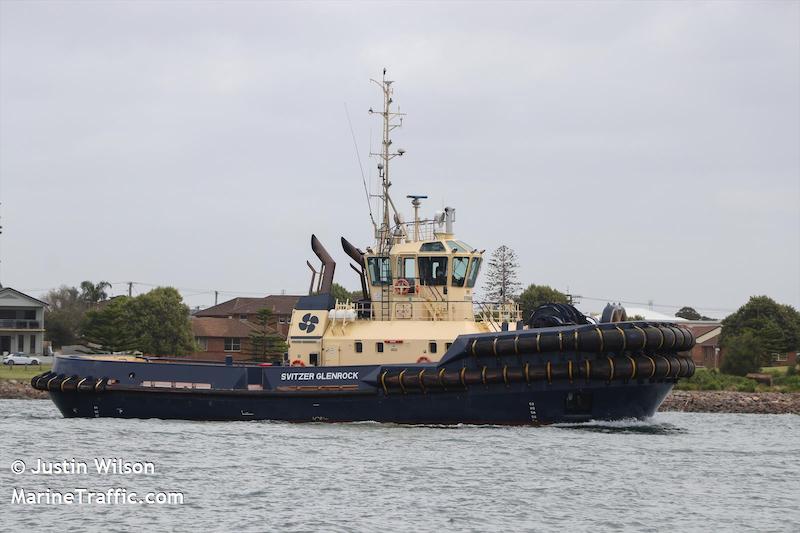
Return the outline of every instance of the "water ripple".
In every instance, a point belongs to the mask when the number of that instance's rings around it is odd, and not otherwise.
[[[5,493],[0,500],[0,531],[128,531],[132,530],[209,531],[370,531],[381,530],[458,531],[692,531],[795,531],[800,518],[796,497],[800,490],[800,416],[720,415],[665,412],[648,421],[597,422],[536,427],[475,426],[414,426],[367,423],[335,424],[238,423],[105,419],[63,420],[49,401],[0,400],[0,486]],[[83,485],[101,490],[119,486],[130,491],[181,490],[186,496],[181,506],[10,505],[11,488],[66,490]],[[90,460],[98,456],[155,462],[156,475],[104,475],[42,476],[10,473],[12,460]]]

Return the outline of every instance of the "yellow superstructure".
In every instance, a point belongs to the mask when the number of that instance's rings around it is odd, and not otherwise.
[[[456,210],[448,207],[431,219],[419,220],[419,209],[423,196],[411,196],[415,221],[405,224],[389,195],[389,164],[392,159],[403,155],[405,150],[392,151],[389,133],[400,125],[403,115],[392,111],[392,82],[386,79],[384,70],[384,79],[378,83],[384,92],[384,108],[382,112],[369,111],[383,116],[383,150],[375,155],[379,157],[378,169],[382,184],[383,211],[380,223],[373,221],[377,243],[363,252],[342,238],[343,248],[358,265],[353,267],[361,278],[363,298],[355,302],[330,302],[329,298],[317,298],[315,305],[299,305],[293,312],[288,339],[290,363],[307,365],[354,365],[380,363],[400,363],[439,360],[458,335],[516,328],[520,319],[518,307],[512,301],[478,305],[473,299],[477,279],[482,266],[484,253],[456,238],[453,232]],[[312,247],[323,263],[318,290],[323,295],[330,290],[335,264],[317,239],[312,236]],[[313,278],[309,294],[315,292]]]

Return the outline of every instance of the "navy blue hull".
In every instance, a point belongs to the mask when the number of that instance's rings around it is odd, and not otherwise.
[[[208,420],[274,420],[298,422],[322,421],[327,422],[370,421],[415,424],[540,424],[651,417],[673,386],[673,381],[652,382],[648,380],[604,383],[546,383],[478,384],[467,387],[421,393],[385,393],[381,388],[364,384],[359,390],[339,391],[308,391],[318,380],[305,380],[304,389],[281,393],[273,390],[219,389],[202,391],[189,389],[168,390],[151,388],[109,388],[101,392],[50,391],[51,398],[65,417],[100,417]],[[314,370],[297,370],[278,367],[269,372],[308,374]],[[169,365],[145,365],[163,375]],[[217,372],[233,371],[238,367],[216,367]],[[361,367],[360,375],[371,375],[370,367]],[[577,397],[582,398],[582,405],[569,401]]]
[[[83,394],[51,392],[51,397],[65,417],[100,417],[208,420],[276,420],[296,422],[322,421],[327,422],[370,421],[415,424],[540,424],[649,417],[653,415],[673,385],[665,383],[656,385],[612,387],[602,390],[580,389],[592,392],[592,410],[582,413],[567,413],[565,391],[553,390],[547,391],[519,390],[496,393],[489,391],[469,391],[425,395],[384,397],[378,394],[371,396],[307,397],[278,398],[249,395],[154,392],[108,392],[100,394]]]

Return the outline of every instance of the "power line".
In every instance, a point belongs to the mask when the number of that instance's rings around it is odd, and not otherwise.
[[[612,302],[610,301],[631,305],[639,305],[647,307],[655,307],[681,309],[685,305],[660,304],[654,303],[650,301],[646,302],[626,301],[613,298],[603,298],[584,296],[575,296],[586,300]],[[692,306],[698,309],[708,311],[735,312],[735,309],[700,306]]]

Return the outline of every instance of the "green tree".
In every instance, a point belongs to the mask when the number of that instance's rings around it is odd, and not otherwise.
[[[348,291],[346,288],[339,284],[334,282],[332,285],[330,293],[334,298],[340,302],[353,301],[351,291]]]
[[[722,373],[743,376],[749,373],[759,371],[767,354],[760,340],[751,329],[735,336],[728,336],[724,342],[723,346],[725,350],[720,369]]]
[[[693,308],[688,306],[685,306],[675,313],[675,316],[689,320],[713,320],[712,318],[702,315]]]
[[[140,350],[145,353],[156,355],[184,355],[196,350],[191,324],[189,308],[183,303],[180,293],[172,287],[159,287],[137,297],[130,299],[133,324],[135,328],[133,333],[139,340]]]
[[[86,312],[85,319],[82,328],[82,336],[84,340],[100,346],[102,351],[119,352],[141,349],[137,331],[134,325],[131,306],[131,298],[122,296],[111,300],[101,309],[92,309]]]
[[[273,321],[273,312],[269,309],[265,308],[258,311],[253,321],[256,326],[250,336],[253,359],[261,361],[271,359],[281,361],[283,357],[283,353],[288,349],[284,338],[270,325]]]
[[[90,281],[83,281],[80,285],[80,296],[83,301],[88,304],[95,304],[101,301],[104,301],[108,299],[107,289],[111,287],[110,283],[106,281],[101,281],[95,284]]]
[[[44,313],[45,338],[51,342],[55,348],[76,343],[79,337],[81,324],[84,318],[87,307],[77,288],[63,285],[61,287],[51,290],[41,298],[48,303]]]
[[[722,322],[723,327],[721,341],[723,345],[728,337],[736,337],[748,331],[752,332],[766,351],[782,353],[797,350],[800,339],[800,314],[791,306],[779,304],[767,296],[754,296],[734,313],[725,318]]]
[[[519,295],[518,302],[521,309],[523,318],[527,319],[536,308],[543,304],[550,303],[568,303],[568,299],[567,295],[557,290],[545,285],[539,285],[531,284]]]
[[[188,309],[177,290],[170,287],[159,287],[139,296],[132,298],[126,296],[113,298],[101,308],[87,312],[83,335],[88,341],[101,345],[104,349],[114,351],[126,351],[137,350],[154,355],[184,355],[195,350]]]
[[[501,245],[492,254],[488,262],[488,265],[485,284],[485,290],[487,299],[492,302],[505,302],[515,299],[518,293],[520,286],[517,277],[518,264],[516,254],[514,250],[506,245]]]

